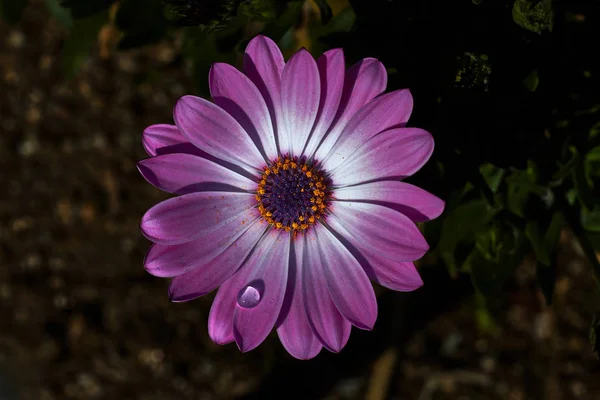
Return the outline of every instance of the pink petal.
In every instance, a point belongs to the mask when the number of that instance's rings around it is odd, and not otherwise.
[[[355,114],[351,118],[340,134],[339,138],[330,152],[321,159],[325,168],[331,170],[338,166],[352,153],[360,146],[368,140],[379,133],[392,128],[404,125],[408,120],[412,111],[413,101],[412,97],[408,89],[403,89],[379,96],[363,107]]]
[[[346,72],[345,77],[343,91],[339,106],[334,120],[325,139],[315,155],[316,159],[321,160],[325,158],[332,148],[350,119],[353,116],[365,105],[384,91],[387,85],[387,73],[385,68],[382,63],[375,59],[371,58],[367,58],[360,61],[354,65]]]
[[[353,246],[355,250],[353,254],[358,260],[370,279],[389,289],[399,291],[412,291],[422,286],[423,282],[413,262],[401,261],[397,261],[387,258],[379,251],[370,246],[359,238],[352,235],[338,223],[334,220],[330,222],[330,227],[339,235],[349,242],[349,246]]]
[[[361,329],[373,329],[377,316],[377,301],[371,284],[365,272],[351,252],[327,229],[319,229],[315,232],[319,249],[320,258],[323,265],[323,271],[331,297],[341,314],[355,326]]]
[[[243,273],[243,268],[221,285],[214,299],[209,313],[208,324],[208,330],[209,336],[216,344],[223,345],[234,341],[233,326],[233,316],[235,309],[236,299],[237,293],[233,293],[232,287],[236,281],[236,275]]]
[[[290,248],[290,234],[282,230],[271,230],[258,246],[269,250],[250,257],[246,264],[253,270],[248,277],[238,288],[240,297],[248,288],[259,292],[258,305],[254,301],[250,307],[243,307],[239,300],[234,313],[233,326],[235,341],[242,352],[250,351],[263,342],[273,328],[277,320],[284,300],[288,271]]]
[[[183,96],[176,104],[174,112],[174,118],[177,126],[187,139],[202,150],[216,157],[228,162],[245,167],[248,171],[254,173],[264,165],[265,161],[258,149],[239,123],[225,111],[216,105],[204,99],[193,96]]]
[[[235,242],[236,248],[238,238],[252,226],[259,217],[253,208],[237,215],[234,220],[209,234],[193,241],[176,245],[170,245],[154,244],[149,250],[144,262],[145,269],[151,274],[160,277],[172,277],[184,274],[189,271],[204,265],[210,262]]]
[[[325,136],[338,110],[344,84],[345,70],[345,61],[342,49],[333,49],[326,52],[319,58],[317,62],[320,78],[321,93],[318,114],[316,118],[316,122],[305,150],[304,154],[311,156],[317,148]]]
[[[227,247],[220,244],[213,246],[219,248],[215,257],[215,251],[209,251],[212,255],[208,257],[199,256],[202,260],[193,270],[188,272],[183,275],[176,276],[171,282],[169,289],[169,296],[172,301],[176,302],[187,301],[205,295],[224,283],[227,280],[236,272],[250,253],[255,247],[266,229],[266,225],[259,222],[249,223],[250,227],[234,240],[230,241],[231,244]],[[205,248],[211,243],[207,240],[201,247]],[[181,261],[177,260],[173,263],[181,263]]]
[[[319,72],[315,60],[306,49],[302,49],[295,53],[285,66],[282,76],[281,88],[282,94],[282,109],[285,132],[280,138],[280,146],[282,153],[289,152],[294,155],[300,155],[306,144],[318,113],[320,97],[320,81]]]
[[[262,35],[258,35],[250,41],[246,49],[244,57],[243,68],[245,73],[256,86],[264,98],[271,116],[276,134],[281,135],[279,126],[283,123],[281,112],[281,77],[285,64],[284,58],[275,42],[269,38]]]
[[[220,287],[214,300],[209,314],[208,327],[209,335],[214,342],[218,344],[223,344],[228,343],[234,340],[234,328],[233,324],[235,310],[239,307],[237,304],[239,293],[243,289],[250,283],[258,284],[249,280],[249,276],[255,272],[256,264],[261,262],[268,258],[271,252],[275,237],[272,232],[268,232],[272,234],[265,234],[254,248],[250,256],[243,264],[239,270]],[[260,288],[264,290],[264,285]]]
[[[413,291],[423,286],[423,282],[413,262],[400,262],[387,259],[375,253],[365,253],[370,267],[364,269],[371,280],[379,284],[392,290],[404,292]]]
[[[413,261],[423,256],[429,248],[423,236],[414,223],[407,217],[401,213],[380,205],[368,203],[333,201],[331,205],[331,214],[327,217],[327,222],[335,231],[340,231],[339,226],[356,240],[364,242],[365,246],[372,247],[375,252],[381,252],[384,257],[399,261]]]
[[[295,263],[291,263],[288,278],[288,286],[286,290],[286,302],[290,302],[289,309],[285,315],[280,314],[279,319],[284,318],[282,322],[277,329],[278,336],[285,349],[295,358],[304,360],[313,358],[319,353],[323,346],[312,330],[307,316],[304,304],[302,271],[303,267],[303,253],[295,253]]]
[[[178,194],[183,194],[201,191],[231,191],[244,190],[248,191],[256,189],[257,184],[245,177],[229,169],[204,158],[189,154],[179,153],[174,153],[154,157],[143,160],[138,163],[138,168],[143,177],[152,185],[166,192]]]
[[[211,68],[209,75],[209,82],[210,92],[214,102],[235,118],[246,131],[268,159],[274,159],[277,155],[277,150],[273,126],[265,100],[253,82],[245,75],[229,64],[221,63],[214,63]]]
[[[401,212],[415,222],[423,222],[437,218],[442,213],[445,204],[444,201],[426,191],[408,183],[397,181],[380,181],[351,186],[335,189],[335,196],[336,200],[356,201],[373,203],[386,206]]]
[[[417,171],[429,160],[434,148],[434,142],[432,136],[427,132],[418,128],[400,128],[386,131],[372,138],[354,151],[335,169],[330,169],[331,178],[335,186],[353,185],[378,179],[403,178],[412,175]]]
[[[351,324],[339,311],[332,299],[328,288],[324,272],[324,266],[320,256],[319,244],[317,242],[317,238],[314,232],[308,232],[303,236],[297,238],[294,242],[296,254],[302,254],[303,294],[305,310],[312,330],[326,348],[330,351],[338,353],[345,346],[349,338],[351,330]],[[321,226],[315,229],[325,229]]]
[[[179,153],[186,153],[190,154],[201,155],[202,152],[195,146],[186,139],[175,125],[158,124],[147,127],[144,131],[142,137],[142,144],[148,155],[153,156],[162,154]]]
[[[142,218],[141,227],[142,233],[151,241],[162,244],[173,245],[189,242],[206,235],[236,220],[239,214],[255,206],[256,202],[253,194],[245,193],[208,192],[196,192],[168,199],[156,205],[146,212]]]

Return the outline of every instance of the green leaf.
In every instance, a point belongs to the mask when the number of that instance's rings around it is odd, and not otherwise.
[[[545,246],[549,249],[555,249],[560,237],[562,230],[566,224],[566,221],[563,215],[559,212],[555,212],[547,229],[544,238]]]
[[[593,210],[589,210],[584,207],[581,211],[581,223],[583,228],[587,231],[596,232],[600,232],[600,205],[596,205]]]
[[[302,1],[293,1],[287,4],[287,7],[283,13],[277,18],[266,26],[262,33],[276,41],[279,41],[294,24],[298,21],[304,2]]]
[[[480,167],[480,171],[482,175],[488,186],[493,193],[496,193],[499,187],[506,172],[506,170],[502,168],[499,168],[491,164],[485,164]]]
[[[549,266],[551,261],[550,260],[550,256],[545,242],[543,238],[537,221],[529,221],[526,226],[525,230],[525,234],[529,240],[531,244],[535,254],[538,262],[542,263],[544,265]]]
[[[0,0],[0,16],[10,24],[15,24],[19,21],[24,10],[28,3],[28,0]]]
[[[570,175],[574,169],[582,160],[578,152],[574,151],[572,157],[554,174],[553,179],[558,181],[563,179]]]
[[[525,242],[524,237],[518,229],[503,221],[495,221],[491,229],[477,235],[476,245],[471,254],[468,262],[471,273],[472,282],[479,292],[486,296],[492,296],[500,291],[509,277],[513,274],[515,269],[522,257],[525,247]]]
[[[356,19],[356,15],[352,7],[348,6],[339,12],[324,26],[317,30],[316,35],[317,37],[321,37],[329,35],[335,33],[345,32],[349,32],[354,25]]]
[[[524,80],[523,83],[531,92],[535,92],[539,84],[539,77],[537,71],[538,70],[532,70],[527,76]]]
[[[316,5],[318,6],[320,11],[321,19],[322,24],[326,24],[332,19],[333,15],[332,9],[329,5],[326,0],[314,0]]]
[[[600,162],[600,146],[597,146],[592,149],[586,153],[586,161],[590,163],[595,163]]]
[[[442,257],[451,271],[457,271],[458,267],[455,261],[454,252],[458,244],[463,240],[473,242],[474,235],[484,230],[495,214],[496,210],[491,208],[487,202],[481,199],[478,199],[461,205],[448,214],[444,221],[442,228],[442,233],[438,247]]]
[[[553,24],[553,17],[552,0],[516,0],[512,10],[513,20],[521,27],[539,34],[546,29],[552,32]]]
[[[485,296],[491,296],[500,292],[508,278],[514,273],[514,266],[503,262],[498,262],[493,260],[489,260],[476,249],[474,249],[469,261],[471,274],[471,279],[476,289]]]
[[[63,68],[68,79],[74,77],[82,65],[84,61],[88,58],[91,47],[96,42],[98,33],[102,27],[108,20],[108,13],[104,12],[88,18],[75,21],[69,35],[64,43],[62,50],[62,58]]]
[[[584,165],[582,163],[578,163],[574,168],[572,173],[574,186],[581,204],[586,208],[590,210],[594,208],[598,203],[593,194],[590,186],[586,176]]]
[[[531,195],[535,194],[540,198],[546,198],[549,189],[536,183],[537,179],[537,174],[536,169],[532,164],[525,170],[516,170],[509,176],[505,180],[508,186],[506,193],[507,207],[511,212],[521,217],[525,217],[526,211],[526,207],[531,201]]]
[[[552,304],[556,280],[556,261],[555,254],[560,235],[561,232],[566,223],[564,216],[559,212],[554,212],[543,239],[544,245],[549,254],[550,260],[550,265],[545,265],[538,261],[536,264],[536,274],[539,286],[546,300],[547,304]]]
[[[63,7],[59,2],[59,0],[45,0],[46,6],[50,14],[63,26],[71,30],[73,23],[73,19],[69,10]]]

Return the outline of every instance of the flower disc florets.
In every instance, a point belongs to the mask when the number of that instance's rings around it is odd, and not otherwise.
[[[264,220],[276,229],[283,229],[296,232],[303,231],[325,215],[327,209],[329,194],[327,187],[327,181],[320,169],[313,164],[307,163],[305,159],[299,159],[295,156],[275,159],[270,165],[265,167],[258,186],[256,198],[259,204],[258,208]]]

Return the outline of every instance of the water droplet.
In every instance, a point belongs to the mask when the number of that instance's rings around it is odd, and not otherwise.
[[[261,294],[257,288],[251,285],[247,285],[239,292],[237,302],[240,307],[247,308],[251,308],[255,307],[260,303],[261,299]]]
[[[271,298],[270,303],[274,303],[274,299],[272,299]]]

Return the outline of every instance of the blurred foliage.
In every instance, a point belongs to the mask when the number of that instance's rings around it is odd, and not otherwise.
[[[513,6],[513,15],[514,21],[522,27],[536,33],[540,34],[545,29],[552,31],[553,23],[553,15],[552,0],[516,0]]]
[[[65,71],[72,77],[85,59],[103,25],[111,23],[122,33],[114,51],[122,51],[182,35],[180,62],[190,63],[197,85],[197,94],[207,96],[207,72],[213,62],[223,61],[239,65],[245,44],[259,31],[277,41],[287,57],[303,45],[316,55],[332,47],[344,47],[348,65],[364,57],[377,57],[389,68],[388,91],[409,86],[417,104],[410,124],[430,130],[436,138],[436,151],[431,161],[412,181],[448,201],[443,217],[424,226],[427,237],[453,276],[468,272],[480,296],[487,299],[501,291],[526,253],[535,253],[540,289],[550,304],[554,291],[556,272],[555,251],[562,229],[571,228],[588,256],[596,277],[600,279],[600,265],[596,254],[600,244],[600,71],[595,38],[600,37],[600,24],[594,22],[600,7],[598,1],[534,0],[478,0],[460,2],[441,0],[412,0],[376,2],[368,0],[225,0],[46,0],[49,11],[69,32],[62,49]],[[26,0],[0,0],[1,14],[11,23],[17,22]],[[478,308],[477,314],[485,321],[490,316]]]

